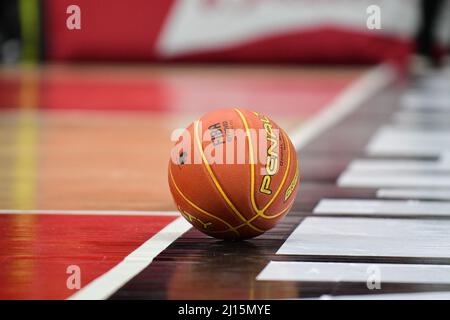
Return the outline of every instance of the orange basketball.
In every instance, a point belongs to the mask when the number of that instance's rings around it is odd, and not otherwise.
[[[169,165],[169,182],[171,193],[180,212],[194,227],[206,234],[221,239],[248,239],[259,235],[270,229],[287,214],[295,199],[299,183],[299,170],[296,152],[287,134],[275,123],[263,114],[242,109],[230,108],[207,113],[181,132],[171,154]]]

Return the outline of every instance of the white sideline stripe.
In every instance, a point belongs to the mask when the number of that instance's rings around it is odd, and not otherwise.
[[[409,93],[404,96],[401,102],[404,109],[411,110],[427,110],[431,109],[442,110],[450,110],[450,97],[446,91],[446,94],[429,94]]]
[[[440,156],[444,151],[450,152],[450,130],[434,130],[402,129],[390,127],[383,127],[373,136],[365,150],[371,155],[393,155],[416,156]]]
[[[11,210],[1,209],[0,214],[8,215],[9,214],[37,214],[60,215],[118,215],[151,216],[180,216],[180,213],[176,211],[131,211],[109,210]]]
[[[387,145],[379,147],[380,146],[375,146],[371,149],[367,151],[369,155],[374,156],[389,156],[412,157],[436,157],[440,156],[443,151],[450,151],[450,149],[446,144],[437,145],[439,144],[428,144],[416,145],[400,144],[396,145]]]
[[[450,124],[450,112],[438,112],[434,113],[414,112],[410,112],[400,111],[392,116],[392,121],[398,124],[415,124],[422,123],[439,125],[443,125]]]
[[[427,141],[448,142],[450,139],[450,129],[441,129],[437,130],[433,129],[415,128],[404,128],[394,127],[390,125],[380,128],[375,135],[375,138],[379,139],[383,138],[386,140],[395,140],[412,142],[417,141]]]
[[[378,198],[391,198],[414,199],[420,199],[441,200],[450,200],[450,189],[445,190],[433,189],[408,189],[379,189],[376,194]]]
[[[378,171],[401,170],[424,171],[435,171],[450,170],[450,165],[445,164],[441,161],[400,160],[380,160],[358,159],[352,161],[349,165],[347,170],[352,172],[357,171],[376,171],[375,173],[379,173]]]
[[[443,188],[450,187],[450,174],[434,174],[431,171],[427,172],[412,172],[396,170],[398,171],[352,171],[346,170],[338,177],[337,185],[343,187],[379,188],[392,187]]]
[[[180,236],[184,233],[189,230],[191,226],[183,217],[179,217],[168,225],[155,235],[148,240],[122,260],[122,261],[110,270],[91,282],[69,298],[69,300],[95,300],[106,299],[110,296],[150,264],[154,258]]]
[[[323,295],[318,298],[320,300],[450,300],[450,292],[446,291],[441,292],[437,291],[435,292],[415,292],[403,293],[381,294],[372,294],[350,295],[342,295],[338,296],[328,295]]]
[[[369,277],[374,271],[378,271],[381,275],[381,283],[403,283],[426,284],[450,284],[450,266],[446,265],[416,264],[399,264],[377,263],[349,263],[325,262],[271,261],[257,277],[257,280],[272,281],[297,281],[320,282],[331,282],[335,283],[344,282],[351,282],[366,283]]]
[[[306,218],[296,228],[277,252],[276,254],[318,256],[337,256],[394,257],[431,258],[450,258],[450,219],[416,219],[361,217],[344,217],[338,216],[328,217],[315,215]],[[450,272],[446,275],[450,282]]]
[[[297,151],[302,148],[322,132],[330,128],[359,107],[366,100],[394,80],[395,71],[387,64],[383,64],[373,68],[354,82],[340,94],[326,107],[316,116],[306,123],[299,126],[290,131],[290,137]]]
[[[330,215],[339,214],[362,214],[374,216],[379,215],[386,215],[388,214],[393,216],[414,215],[421,215],[425,216],[429,215],[440,216],[450,216],[450,202],[437,201],[399,200],[372,200],[340,199],[322,199],[314,209],[314,214],[326,214]]]

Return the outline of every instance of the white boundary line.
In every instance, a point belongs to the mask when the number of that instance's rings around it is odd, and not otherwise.
[[[119,289],[130,280],[149,265],[155,257],[190,228],[191,226],[184,218],[180,217],[171,223],[129,255],[125,259],[110,270],[97,278],[74,294],[68,298],[72,300],[95,299],[106,299]],[[342,92],[330,105],[325,107],[319,114],[305,124],[303,124],[293,130],[290,136],[296,149],[299,150],[321,133],[331,127],[357,108],[360,104],[385,86],[394,79],[394,71],[387,65],[381,65],[374,68],[357,80]]]
[[[289,135],[297,151],[301,149],[312,140],[320,134],[334,125],[355,110],[366,100],[375,94],[381,89],[386,86],[395,79],[395,72],[391,66],[387,64],[382,64],[373,68],[361,77],[355,81],[340,94],[327,106],[323,108],[321,112],[309,121],[293,129]]]
[[[428,292],[417,292],[395,293],[373,294],[349,295],[323,295],[318,298],[312,298],[306,300],[450,300],[450,292],[446,291],[432,291]]]
[[[69,300],[99,300],[108,298],[125,284],[149,265],[155,257],[185,232],[192,227],[183,217],[179,217],[164,228],[148,240],[126,257],[118,264],[107,272],[95,279],[69,298]]]
[[[7,215],[14,215],[21,214],[19,215],[32,214],[60,215],[111,215],[144,216],[181,216],[179,212],[175,211],[135,211],[105,210],[9,210],[1,209],[0,214]]]

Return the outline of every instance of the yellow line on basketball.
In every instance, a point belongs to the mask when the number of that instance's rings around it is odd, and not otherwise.
[[[247,225],[251,228],[259,232],[263,233],[264,231],[252,225],[237,209],[227,196],[223,190],[220,184],[214,174],[204,154],[203,150],[199,136],[198,127],[200,122],[196,120],[194,128],[195,132],[194,133],[195,137],[201,156],[203,160],[203,163],[215,185],[217,189],[221,195],[228,205],[237,216]]]
[[[177,185],[173,176],[171,169],[169,169],[169,173],[171,180],[177,191],[182,197],[186,202],[187,202],[193,207],[202,213],[219,221],[226,225],[230,229],[222,231],[224,232],[228,231],[232,231],[234,232],[239,236],[240,236],[239,232],[231,225],[227,222],[220,218],[212,214],[201,208],[187,198],[182,192]]]
[[[248,138],[249,144],[249,153],[251,168],[251,200],[252,206],[254,210],[257,214],[250,219],[250,222],[254,220],[260,216],[267,219],[272,219],[284,213],[287,210],[283,210],[276,214],[268,216],[264,213],[277,197],[284,186],[288,173],[290,169],[290,146],[288,142],[286,136],[285,138],[288,150],[288,160],[287,167],[284,174],[283,178],[277,190],[273,196],[269,201],[264,208],[260,209],[257,207],[255,199],[255,190],[254,186],[255,182],[255,173],[254,166],[255,164],[253,154],[254,150],[248,123],[245,116],[243,114],[239,109],[235,108],[235,110],[239,115],[246,129],[246,133]],[[284,137],[284,133],[280,130],[281,133]]]

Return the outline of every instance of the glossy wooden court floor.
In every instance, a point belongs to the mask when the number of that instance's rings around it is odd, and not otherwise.
[[[446,161],[450,109],[445,86],[446,73],[423,79],[404,81],[382,68],[329,68],[234,66],[77,66],[54,65],[35,68],[3,68],[0,75],[0,299],[242,299],[319,297],[325,295],[343,295],[397,293],[450,290],[450,253],[444,228],[449,217],[449,167]],[[292,211],[276,228],[251,241],[229,243],[208,238],[192,228],[176,211],[168,190],[167,167],[173,129],[184,127],[209,109],[240,106],[269,114],[290,133],[298,149],[301,166],[301,188]],[[368,267],[378,268],[381,288],[369,289],[366,271]],[[432,237],[432,241],[402,252],[403,241]],[[384,225],[389,233],[389,238],[383,239]],[[349,229],[339,228],[350,219]],[[428,274],[440,275],[437,279],[427,279]],[[441,102],[426,103],[436,97]],[[338,263],[330,273],[330,263]],[[355,264],[364,271],[351,269]]]

